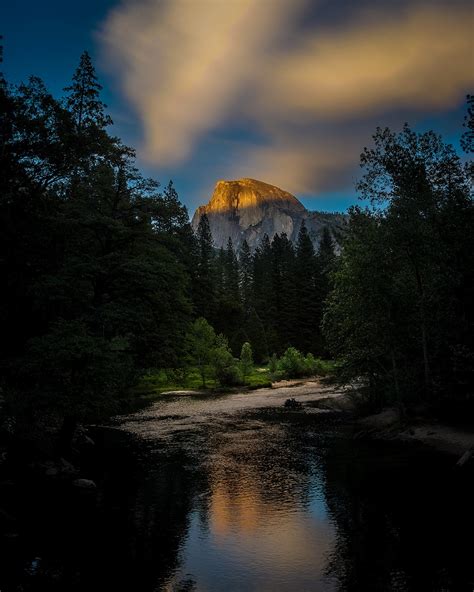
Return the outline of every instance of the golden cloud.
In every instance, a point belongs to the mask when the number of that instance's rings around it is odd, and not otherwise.
[[[265,79],[260,96],[260,109],[262,114],[283,117],[292,115],[323,119],[331,118],[338,119],[382,112],[395,107],[438,109],[456,104],[474,82],[474,70],[472,66],[474,55],[472,7],[415,6],[386,21],[383,14],[364,22],[353,23],[341,30],[320,33],[305,40],[289,54],[274,57],[271,66],[272,76]]]
[[[149,0],[144,2],[124,4],[110,14],[101,35],[109,60],[115,64],[126,94],[142,120],[145,137],[145,153],[149,159],[164,165],[181,161],[187,157],[199,137],[231,115],[243,88],[254,80],[256,72],[265,68],[265,54],[297,12],[300,0],[176,0]]]
[[[366,118],[370,132],[379,115],[402,109],[433,111],[456,106],[474,84],[472,26],[472,8],[458,2],[443,5],[411,3],[396,15],[386,10],[331,28],[319,26],[300,28],[299,21],[306,8],[315,9],[312,0],[145,0],[138,2],[125,2],[110,14],[100,34],[108,60],[115,66],[127,97],[141,118],[144,136],[143,156],[158,166],[177,165],[189,158],[209,132],[229,123],[250,122],[268,139],[263,147],[249,146],[246,154],[227,171],[230,176],[257,176],[295,192],[313,192],[326,184],[328,178],[356,163],[361,146],[343,130],[344,124]],[[334,121],[335,129],[326,132],[330,137],[315,136],[315,125]],[[216,179],[224,172],[216,170]]]

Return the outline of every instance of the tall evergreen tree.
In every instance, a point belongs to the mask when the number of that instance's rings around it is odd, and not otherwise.
[[[474,95],[467,95],[467,110],[468,112],[464,119],[464,124],[463,124],[466,129],[461,138],[461,146],[465,152],[474,152]]]
[[[225,288],[226,298],[240,307],[240,296],[239,267],[237,257],[233,246],[232,239],[229,237],[225,253]]]
[[[239,353],[242,344],[245,340],[245,333],[242,328],[243,310],[240,293],[239,276],[239,267],[237,257],[233,247],[232,240],[229,238],[226,249],[220,249],[216,265],[220,280],[215,325],[216,329],[227,337],[230,346],[235,354]]]
[[[322,316],[321,289],[320,273],[317,264],[313,244],[303,220],[299,232],[296,247],[294,278],[295,291],[297,299],[297,307],[295,312],[294,325],[295,330],[294,345],[303,352],[320,353],[322,344],[320,325]]]
[[[328,227],[326,225],[323,229],[318,251],[316,255],[316,262],[317,274],[319,279],[318,294],[318,299],[321,305],[320,322],[322,321],[325,306],[332,287],[332,275],[335,269],[337,257],[335,251],[335,245]],[[321,340],[321,350],[319,353],[325,356],[329,355],[327,345],[324,339]]]
[[[294,284],[294,252],[293,245],[284,232],[281,236],[277,234],[274,237],[272,243],[272,259],[271,276],[274,312],[271,319],[274,332],[274,341],[270,346],[272,352],[280,354],[288,348],[293,342],[295,334],[294,327],[296,309],[299,305],[295,297]]]
[[[100,99],[100,94],[102,87],[98,82],[94,67],[89,53],[86,50],[81,56],[79,65],[75,72],[72,80],[72,84],[64,89],[68,94],[66,100],[66,107],[71,114],[76,127],[79,132],[92,128],[103,129],[112,124],[112,118],[105,112],[106,106]]]
[[[250,309],[252,302],[252,270],[253,264],[251,251],[247,241],[244,240],[240,249],[239,259],[240,279],[240,291],[242,298],[243,307],[246,312]]]
[[[216,293],[214,265],[215,261],[214,246],[208,218],[205,213],[201,218],[198,227],[197,234],[198,257],[195,281],[196,283],[194,294],[195,298],[194,302],[197,315],[201,316],[212,323],[216,312]]]

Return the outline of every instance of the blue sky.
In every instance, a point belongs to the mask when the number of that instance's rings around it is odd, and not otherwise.
[[[357,201],[353,186],[358,174],[358,156],[378,124],[399,128],[405,120],[418,130],[434,129],[458,146],[465,111],[464,94],[474,91],[472,27],[472,5],[466,2],[433,0],[428,3],[400,0],[350,2],[346,0],[144,0],[84,0],[78,3],[50,0],[41,3],[28,0],[18,3],[9,2],[4,8],[0,33],[4,35],[4,73],[9,81],[18,82],[33,74],[42,77],[54,95],[67,85],[82,52],[86,48],[93,57],[115,125],[114,133],[138,150],[140,170],[166,184],[171,177],[191,214],[196,206],[207,201],[217,179],[250,176],[277,185],[297,195],[310,210],[341,211]]]

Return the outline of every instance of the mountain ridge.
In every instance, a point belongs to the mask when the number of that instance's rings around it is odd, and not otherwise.
[[[262,181],[246,177],[238,180],[218,180],[208,203],[197,208],[192,219],[192,228],[197,230],[202,214],[207,215],[216,248],[225,247],[230,236],[236,249],[239,249],[245,239],[253,250],[259,245],[265,234],[271,239],[277,234],[286,233],[289,239],[296,242],[299,231],[304,220],[314,245],[318,247],[323,229],[326,225],[337,242],[347,218],[345,214],[310,211],[292,194],[278,187]]]

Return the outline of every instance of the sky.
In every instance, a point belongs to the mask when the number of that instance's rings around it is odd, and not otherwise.
[[[405,120],[417,131],[433,129],[458,148],[465,111],[465,94],[474,92],[474,3],[463,0],[192,0],[83,0],[74,3],[63,0],[24,0],[4,5],[0,25],[4,49],[3,74],[14,84],[32,75],[41,76],[52,93],[59,96],[69,81],[84,49],[92,54],[106,102],[114,122],[113,133],[137,150],[139,168],[165,185],[171,178],[191,215],[197,206],[208,201],[217,180],[250,177],[274,184],[296,195],[309,210],[342,211],[357,201],[354,185],[360,173],[359,158],[378,125],[400,130]]]

